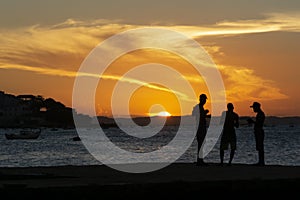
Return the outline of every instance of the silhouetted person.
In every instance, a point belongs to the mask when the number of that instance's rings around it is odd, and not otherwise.
[[[219,164],[223,165],[224,154],[224,150],[228,150],[228,146],[230,145],[231,152],[230,153],[230,159],[228,165],[231,165],[235,152],[236,148],[236,136],[235,127],[239,128],[239,116],[234,111],[234,107],[232,103],[228,103],[227,106],[227,108],[228,110],[224,112],[223,113],[222,119],[226,119],[222,122],[224,122],[222,134],[221,138],[220,149],[220,157],[221,163]]]
[[[207,133],[207,129],[206,118],[211,116],[209,114],[208,116],[209,110],[204,110],[204,106],[207,100],[207,96],[205,94],[201,94],[199,97],[199,104],[196,105],[193,110],[193,116],[196,116],[196,119],[198,123],[198,127],[196,136],[198,145],[197,152],[197,161],[196,165],[200,166],[202,165],[206,165],[206,164],[203,159],[203,144]]]
[[[265,115],[261,108],[261,107],[260,103],[256,102],[254,102],[252,106],[250,106],[257,115],[256,116],[256,120],[248,119],[248,122],[254,123],[254,133],[256,144],[256,149],[258,152],[259,161],[258,162],[256,165],[262,166],[265,165],[264,156],[264,132],[263,127],[265,119]]]

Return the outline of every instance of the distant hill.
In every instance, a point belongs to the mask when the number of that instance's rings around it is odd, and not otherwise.
[[[0,127],[42,127],[55,127],[70,128],[74,128],[73,109],[69,107],[67,107],[63,104],[51,98],[44,98],[40,95],[36,96],[30,94],[20,95],[16,96],[11,94],[7,94],[0,90]],[[90,117],[82,115],[82,118],[88,118]]]

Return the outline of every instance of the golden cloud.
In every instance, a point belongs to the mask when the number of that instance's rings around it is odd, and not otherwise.
[[[111,21],[102,19],[89,21],[82,21],[69,19],[64,22],[50,26],[42,26],[38,25],[22,28],[10,30],[0,30],[0,63],[6,64],[7,63],[22,64],[32,66],[43,66],[57,68],[63,68],[74,69],[75,61],[80,61],[99,43],[110,36],[129,29],[135,28],[146,27],[141,25],[131,25],[123,23],[119,21]],[[262,19],[231,21],[225,21],[209,26],[179,26],[175,25],[169,26],[153,26],[151,27],[166,28],[178,31],[195,38],[207,36],[229,35],[233,35],[279,31],[283,31],[300,32],[300,14],[296,13],[292,14],[287,14],[273,13],[267,15]],[[211,51],[220,51],[215,47],[210,48],[208,45],[206,48]],[[142,40],[136,42],[142,42]]]
[[[107,80],[121,81],[125,83],[134,84],[148,88],[164,92],[173,93],[179,96],[182,100],[187,101],[194,102],[194,99],[193,99],[189,97],[185,94],[179,91],[173,90],[154,84],[149,83],[136,79],[128,77],[124,77],[115,75],[111,75],[107,74],[101,75],[89,73],[70,71],[59,69],[46,68],[17,65],[0,65],[0,69],[15,69],[25,71],[29,71],[45,75],[58,76],[73,78],[78,77],[87,77],[100,79]]]
[[[287,95],[283,94],[273,81],[264,79],[256,75],[253,70],[243,67],[229,66],[225,66],[219,65],[218,67],[223,77],[226,87],[226,93],[228,101],[246,101],[244,100],[259,101],[274,100],[287,99],[288,97]]]

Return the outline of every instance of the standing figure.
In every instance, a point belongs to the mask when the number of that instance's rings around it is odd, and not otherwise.
[[[264,166],[265,165],[264,156],[264,132],[263,128],[265,119],[265,115],[261,108],[261,104],[257,102],[254,102],[252,106],[250,106],[257,115],[256,114],[256,119],[255,121],[251,119],[248,120],[249,123],[254,123],[254,133],[256,144],[256,149],[258,152],[259,161],[258,162],[256,165],[260,166]]]
[[[209,110],[204,110],[204,106],[207,100],[207,96],[205,94],[201,94],[199,97],[199,104],[198,104],[194,107],[192,115],[195,116],[198,124],[198,127],[196,136],[198,145],[197,152],[197,161],[196,165],[200,166],[207,165],[204,161],[203,158],[204,157],[203,152],[204,141],[207,133],[207,127],[206,118],[211,116],[209,114],[208,116]]]
[[[225,112],[223,112],[222,119],[225,119],[222,133],[220,147],[220,156],[221,164],[220,162],[221,167],[223,165],[224,155],[224,150],[228,150],[228,146],[230,145],[231,152],[230,153],[230,159],[228,165],[231,165],[235,152],[236,148],[236,136],[235,127],[238,128],[239,126],[239,116],[234,111],[234,107],[232,103],[228,103],[227,105],[227,109],[229,109]]]

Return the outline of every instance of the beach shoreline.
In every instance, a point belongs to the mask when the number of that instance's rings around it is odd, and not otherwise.
[[[33,167],[19,168],[0,168],[0,192],[2,196],[15,197],[33,196],[37,198],[42,196],[51,198],[56,197],[65,197],[62,199],[88,199],[96,195],[111,197],[141,197],[141,195],[145,195],[153,197],[157,195],[175,197],[196,194],[201,194],[204,196],[216,195],[221,193],[234,194],[253,194],[253,192],[263,192],[269,195],[279,195],[288,192],[289,194],[298,192],[300,188],[300,166],[267,166],[261,167],[250,165],[238,164],[231,166],[225,166],[221,167],[216,164],[211,164],[206,167],[199,167],[192,163],[176,163],[162,169],[154,172],[139,174],[133,174],[117,171],[104,165],[82,166]]]

